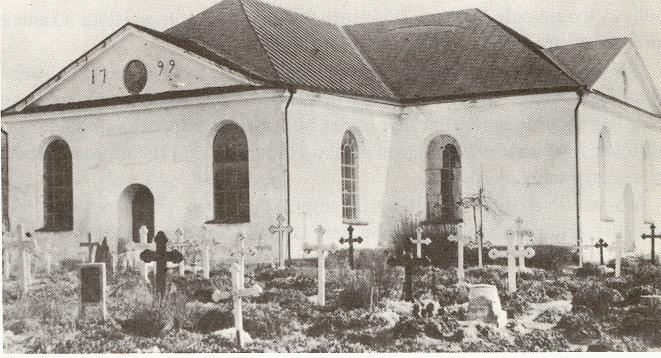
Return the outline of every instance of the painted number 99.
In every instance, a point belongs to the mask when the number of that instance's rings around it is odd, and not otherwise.
[[[159,69],[159,74],[160,76],[163,72],[166,66],[163,61],[158,61],[157,66]],[[172,58],[170,61],[169,59],[168,66],[169,68],[168,73],[171,73],[173,70],[175,66],[175,62]]]

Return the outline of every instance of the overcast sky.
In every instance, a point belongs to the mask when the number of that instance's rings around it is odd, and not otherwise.
[[[467,0],[263,0],[275,5],[340,24],[382,20],[477,7],[545,47],[615,37],[631,37],[640,51],[657,87],[661,89],[661,0]],[[0,100],[2,109],[20,99],[126,22],[132,22],[159,30],[164,30],[213,5],[220,0],[136,0],[132,1],[93,0],[1,0],[1,35]]]

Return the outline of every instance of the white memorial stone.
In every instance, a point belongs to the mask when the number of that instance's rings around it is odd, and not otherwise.
[[[317,245],[311,245],[307,243],[304,243],[303,249],[305,253],[309,253],[313,251],[317,251],[318,263],[318,284],[317,305],[321,306],[325,306],[325,279],[326,275],[325,264],[325,258],[328,252],[333,252],[337,250],[337,246],[335,243],[325,244],[323,238],[325,230],[320,224],[315,230],[317,237]]]
[[[502,309],[496,286],[484,284],[479,284],[475,285],[471,285],[469,289],[469,301],[466,316],[467,319],[473,321],[481,321],[487,323],[495,323],[499,328],[503,328],[506,326],[507,318],[507,313]]]

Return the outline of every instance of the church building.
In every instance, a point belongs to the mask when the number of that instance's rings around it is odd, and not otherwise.
[[[2,110],[3,148],[3,224],[12,228],[19,223],[63,257],[81,256],[78,245],[90,232],[96,238],[137,240],[139,227],[172,235],[179,229],[188,237],[209,237],[232,246],[239,230],[252,242],[276,243],[268,230],[280,213],[291,226],[291,257],[303,257],[302,243],[315,240],[315,226],[324,225],[327,240],[339,240],[350,224],[364,240],[360,248],[383,246],[404,219],[438,225],[463,223],[464,234],[474,234],[473,209],[460,205],[483,192],[485,240],[500,244],[518,216],[535,234],[535,244],[574,246],[603,238],[610,242],[621,231],[629,253],[648,254],[650,244],[639,236],[652,222],[661,225],[661,99],[631,38],[620,38],[545,48],[476,8],[395,20],[340,26],[254,0],[226,0],[162,32],[128,22],[14,105]]]

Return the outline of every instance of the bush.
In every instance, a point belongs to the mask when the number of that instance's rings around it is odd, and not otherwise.
[[[464,286],[452,286],[450,287],[442,286],[437,288],[436,293],[433,298],[438,301],[441,306],[448,306],[456,304],[462,304],[468,302],[468,289]]]
[[[599,267],[600,266],[593,263],[588,262],[583,264],[583,267],[576,269],[575,274],[578,277],[584,277],[597,276],[601,275],[601,271]]]
[[[630,305],[636,305],[640,303],[641,296],[646,295],[652,295],[656,294],[656,289],[652,286],[649,285],[645,286],[636,286],[626,291],[625,296],[625,304]]]
[[[547,330],[540,330],[536,329],[526,333],[517,335],[514,341],[516,346],[523,351],[530,352],[552,352],[569,351],[570,347],[569,342],[562,335],[555,331]]]
[[[608,312],[610,307],[620,303],[623,301],[622,295],[617,291],[606,286],[602,283],[582,282],[578,282],[573,286],[572,293],[572,304],[575,310],[580,306],[588,308],[597,315],[602,315]]]
[[[358,309],[359,310],[347,311],[338,310],[331,312],[325,312],[319,315],[310,327],[306,330],[306,334],[310,336],[316,337],[324,335],[346,334],[348,330],[353,330],[366,328],[369,324],[369,315],[366,310]]]
[[[500,298],[502,303],[502,307],[507,313],[508,317],[512,318],[519,317],[530,312],[531,307],[529,303],[525,297],[525,294],[521,294],[517,291],[518,292],[510,293],[505,291],[500,294]]]
[[[588,313],[581,312],[579,313],[569,313],[562,317],[556,326],[556,328],[563,330],[563,334],[570,342],[578,344],[589,342],[602,336],[602,326],[592,318]]]
[[[625,315],[620,326],[620,332],[627,335],[638,334],[645,336],[653,340],[654,344],[657,345],[661,344],[661,307],[635,306],[630,309]]]
[[[518,348],[505,337],[495,328],[490,325],[476,325],[477,335],[476,339],[462,341],[461,346],[463,352],[516,352]]]
[[[578,254],[574,248],[565,246],[547,245],[535,245],[533,247],[535,251],[535,256],[526,260],[526,266],[530,267],[559,272],[562,269],[572,265],[578,261]]]
[[[252,336],[267,339],[274,339],[290,333],[293,330],[297,329],[297,321],[292,319],[293,313],[285,309],[274,303],[266,304],[248,304],[244,306],[244,330]]]

